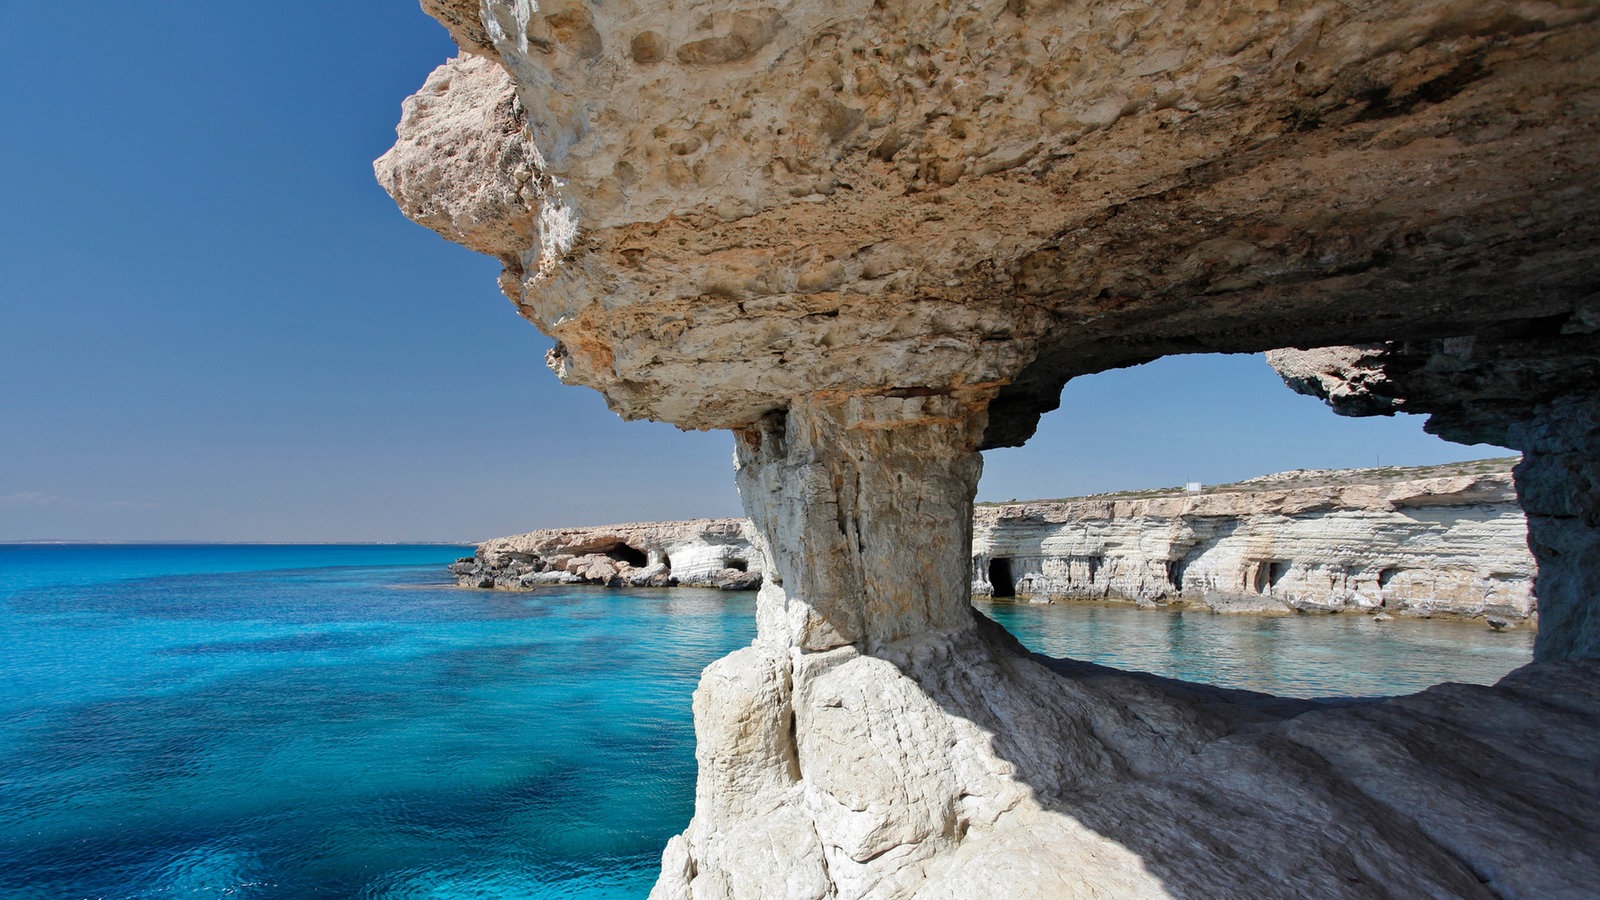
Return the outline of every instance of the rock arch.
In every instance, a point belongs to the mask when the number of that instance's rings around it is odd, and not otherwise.
[[[550,4],[424,0],[470,54],[443,66],[406,105],[396,147],[377,163],[379,178],[411,217],[506,263],[502,285],[522,314],[559,341],[548,361],[564,381],[596,388],[621,415],[735,432],[739,486],[770,563],[753,645],[708,668],[695,706],[701,765],[696,818],[664,855],[660,897],[834,897],[1221,894],[1251,886],[1322,896],[1492,894],[1577,892],[1600,876],[1563,827],[1596,834],[1592,748],[1567,757],[1530,747],[1596,747],[1597,582],[1596,341],[1600,319],[1600,30],[1593,5],[1478,0],[1362,5],[1323,0],[1092,5],[1009,0]],[[1490,429],[1527,455],[1519,475],[1546,612],[1537,665],[1491,690],[1440,689],[1373,707],[1308,706],[1032,658],[969,607],[970,514],[983,448],[1021,444],[1069,378],[1174,353],[1356,345],[1384,345],[1278,358],[1288,379],[1346,411],[1423,410],[1445,436]],[[1424,718],[1430,746],[1488,747],[1468,764],[1419,756],[1400,735]],[[1335,849],[1308,855],[1281,836],[1298,830]],[[1397,782],[1444,798],[1419,806]]]

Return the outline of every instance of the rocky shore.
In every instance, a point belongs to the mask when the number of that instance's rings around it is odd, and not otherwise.
[[[475,555],[457,561],[448,568],[462,587],[510,590],[523,590],[551,584],[589,584],[613,587],[674,586],[712,587],[727,590],[756,590],[761,584],[766,560],[750,539],[750,523],[741,519],[700,519],[683,521],[623,524],[588,528],[548,529],[491,540],[479,545]]]
[[[1484,618],[1509,625],[1536,617],[1532,586],[1535,564],[1527,546],[1526,518],[1517,503],[1511,472],[1516,457],[1428,467],[1293,471],[1190,492],[1180,489],[983,506],[974,511],[973,593],[1043,602],[1074,599],[1129,600],[1143,605],[1181,603],[1229,613],[1358,612],[1425,617],[1440,615]]]
[[[521,0],[423,0],[464,53],[437,69],[407,104],[376,174],[404,213],[448,238],[503,262],[500,286],[523,316],[555,340],[546,362],[565,383],[589,386],[622,418],[731,431],[736,479],[770,574],[756,596],[756,638],[708,668],[694,697],[698,769],[694,818],[663,852],[658,900],[1310,896],[1589,897],[1600,882],[1600,13],[1592,4],[1441,0],[1427,3],[527,3]],[[1537,562],[1539,632],[1532,666],[1481,690],[1453,685],[1378,704],[1311,709],[1033,658],[972,607],[973,500],[987,449],[1022,445],[1074,378],[1178,354],[1275,352],[1268,359],[1294,388],[1351,415],[1427,414],[1429,432],[1463,444],[1493,444],[1524,454],[1515,468],[1529,546]],[[1169,591],[1273,596],[1328,579],[1328,596],[1401,598],[1429,583],[1415,535],[1366,556],[1321,543],[1327,564],[1307,562],[1304,517],[1323,508],[1266,509],[1278,529],[1241,544],[1197,526],[1222,518],[1164,518],[1177,535],[1139,558],[1166,571]],[[1436,514],[1423,495],[1362,513]],[[1130,562],[1128,587],[1158,576]],[[1347,535],[1365,537],[1368,519],[1351,519]],[[1077,578],[1097,590],[1109,568]],[[1497,563],[1486,582],[1514,581]]]
[[[1406,616],[1481,617],[1509,625],[1536,618],[1525,519],[1516,502],[1511,472],[1515,457],[1428,467],[1293,471],[1191,491],[1170,489],[978,506],[974,513],[973,594],[1030,601],[1123,600],[1145,605],[1187,604],[1227,613],[1360,612]],[[766,557],[751,540],[752,525],[744,519],[700,519],[537,531],[488,541],[449,568],[463,587],[519,590],[553,584],[624,586],[697,586],[739,591],[760,588]]]

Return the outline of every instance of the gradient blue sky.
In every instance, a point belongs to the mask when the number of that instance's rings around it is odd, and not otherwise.
[[[549,341],[515,315],[494,284],[498,266],[406,221],[372,179],[370,163],[390,145],[401,100],[454,51],[443,30],[408,0],[244,4],[173,0],[137,3],[0,0],[0,119],[5,198],[0,217],[0,540],[466,540],[554,525],[739,513],[727,436],[617,420],[595,392],[561,386],[541,363]],[[1286,468],[1425,463],[1503,454],[1498,448],[1453,446],[1421,433],[1420,419],[1344,420],[1284,388],[1257,356],[1176,359],[1074,382],[1028,448],[988,453],[980,498],[1038,497],[1246,477]]]

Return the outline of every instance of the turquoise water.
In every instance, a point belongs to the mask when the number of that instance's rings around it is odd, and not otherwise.
[[[6,677],[0,680],[0,898],[452,898],[639,897],[649,891],[665,840],[683,828],[692,812],[694,767],[689,698],[702,667],[753,637],[753,595],[691,590],[552,589],[514,593],[455,590],[442,567],[469,548],[430,546],[0,546],[0,637]],[[1531,636],[1429,623],[1375,623],[1345,618],[1252,619],[1087,606],[1036,607],[985,605],[1035,650],[1298,695],[1401,692],[1446,678],[1489,682],[1527,659]]]
[[[1407,619],[1379,622],[1367,616],[1310,614],[1275,617],[1220,615],[1207,611],[1139,610],[1123,604],[1037,604],[979,601],[974,604],[1036,652],[1183,679],[1295,697],[1380,696],[1410,693],[1447,681],[1492,685],[1511,670],[1531,661],[1534,633],[1528,630],[1494,632],[1482,623]]]
[[[0,546],[0,637],[7,677],[0,681],[0,897],[136,897],[381,898],[638,897],[649,891],[665,840],[684,826],[692,810],[694,765],[689,696],[703,666],[753,637],[752,596],[709,591],[552,591],[529,594],[460,591],[449,585],[442,567],[470,547],[62,547]]]

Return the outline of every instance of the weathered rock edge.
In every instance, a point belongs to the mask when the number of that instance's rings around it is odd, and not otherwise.
[[[760,586],[766,562],[752,542],[749,521],[736,519],[699,519],[670,522],[633,523],[585,528],[547,529],[487,541],[479,545],[474,556],[459,560],[448,568],[462,587],[524,590],[551,584],[593,584],[613,587],[677,586],[718,588],[725,590],[755,590]]]
[[[1281,473],[1191,494],[1178,490],[982,505],[974,509],[973,593],[995,595],[992,579],[1003,567],[1006,583],[999,592],[1039,602],[1073,599],[1134,601],[1142,605],[1185,603],[1224,612],[1387,612],[1405,616],[1491,617],[1509,623],[1531,620],[1533,561],[1526,545],[1526,524],[1511,481],[1512,458],[1423,467]],[[752,542],[752,523],[737,519],[704,519],[545,530],[490,540],[449,568],[462,587],[525,590],[552,583],[633,586],[685,585],[740,590],[758,588],[767,564]]]
[[[973,592],[979,594],[1022,597],[1037,602],[1061,599],[1129,600],[1142,604],[1186,603],[1228,613],[1384,612],[1406,616],[1486,617],[1508,623],[1532,618],[1534,561],[1527,547],[1527,528],[1511,479],[1512,458],[1430,467],[1282,473],[1194,494],[1145,492],[1069,500],[979,506],[974,518]]]
[[[524,315],[559,340],[550,361],[564,380],[597,388],[620,414],[735,431],[740,491],[772,569],[757,598],[757,641],[708,670],[695,700],[700,765],[695,820],[666,851],[660,897],[1134,896],[1299,893],[1322,896],[1580,896],[1593,891],[1596,788],[1593,696],[1600,645],[1600,410],[1591,369],[1559,363],[1593,357],[1600,326],[1600,8],[1589,2],[1430,0],[1385,5],[1313,0],[1077,4],[1021,0],[788,2],[425,0],[475,58],[447,63],[406,106],[396,147],[378,164],[380,178],[408,215],[505,262],[502,285]],[[1070,377],[1172,353],[1440,340],[1445,370],[1463,339],[1472,344],[1458,380],[1388,355],[1375,368],[1396,378],[1394,395],[1424,409],[1469,408],[1508,382],[1538,390],[1489,418],[1525,456],[1516,480],[1530,523],[1543,622],[1533,667],[1502,687],[1383,704],[1388,727],[1360,728],[1351,711],[1309,712],[1267,730],[1322,724],[1327,738],[1261,752],[1192,686],[1150,701],[1117,695],[1100,716],[1087,679],[1017,655],[971,616],[968,556],[980,448],[1021,443]],[[1510,768],[1493,763],[1504,723],[1539,739]]]

